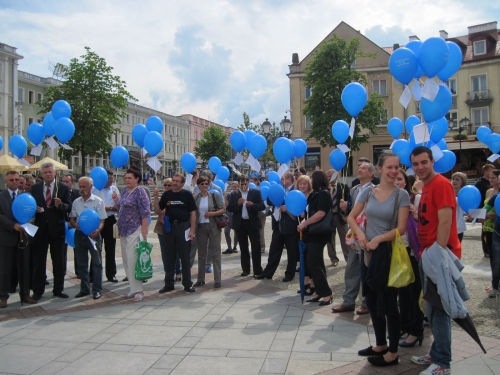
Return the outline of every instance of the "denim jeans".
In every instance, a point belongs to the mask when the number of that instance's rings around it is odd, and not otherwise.
[[[88,237],[80,231],[78,229],[75,233],[75,256],[77,259],[77,266],[78,268],[77,273],[79,276],[81,281],[80,292],[85,293],[90,293],[89,276],[88,259],[89,251],[91,256],[91,265],[93,272],[93,280],[92,289],[93,293],[102,292],[102,272],[103,270],[101,253],[102,251],[102,240],[100,234],[96,239],[94,237],[96,249],[94,249]]]
[[[428,302],[424,300],[425,309],[431,328],[434,340],[431,346],[429,354],[433,358],[433,363],[450,370],[451,356],[451,319],[449,315],[434,307]],[[422,267],[422,262],[419,262],[419,271],[422,283],[422,287],[425,294],[427,279]]]
[[[496,233],[500,233],[500,225],[495,223],[495,228],[492,237],[492,244],[490,257],[490,261],[492,272],[492,288],[498,290],[500,278],[500,236]]]

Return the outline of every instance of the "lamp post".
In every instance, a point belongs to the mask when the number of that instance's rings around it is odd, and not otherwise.
[[[449,122],[449,129],[451,130],[455,130],[458,132],[459,146],[459,170],[462,171],[462,147],[461,145],[462,141],[461,132],[468,128],[470,120],[466,117],[463,117],[458,123],[458,128],[455,129],[457,122],[458,121],[450,119]]]
[[[280,123],[280,130],[277,135],[279,136],[277,137],[282,137],[291,138],[293,130],[294,125],[293,124],[287,117],[288,116],[284,116],[284,118]],[[271,135],[271,127],[276,127],[275,123],[271,124],[268,120],[267,117],[266,119],[262,124],[262,128],[264,135],[267,140]]]
[[[173,173],[175,174],[177,171],[177,155],[176,142],[178,141],[179,137],[180,136],[174,135],[170,135],[170,140],[174,142],[174,159],[173,159],[175,162],[173,166]]]

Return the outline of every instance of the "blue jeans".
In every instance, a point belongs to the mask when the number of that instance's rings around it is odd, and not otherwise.
[[[160,245],[161,250],[162,260],[165,274],[167,271],[167,260],[166,255],[167,243],[164,235],[162,235],[158,234],[158,237]],[[177,275],[181,274],[180,259],[178,255],[176,256],[175,271]]]
[[[451,356],[451,319],[449,315],[434,307],[428,302],[424,300],[426,314],[429,321],[434,339],[429,354],[433,358],[433,363],[450,370]],[[419,262],[419,271],[422,283],[423,292],[425,293],[426,289],[427,278],[423,270],[422,262]]]
[[[96,242],[96,250],[92,245],[88,237],[80,231],[78,229],[75,233],[75,255],[78,269],[76,273],[79,275],[81,281],[80,292],[85,293],[90,293],[88,259],[89,251],[91,256],[91,265],[93,272],[93,284],[92,289],[93,293],[102,292],[102,272],[103,270],[101,253],[102,251],[102,240],[100,235],[94,239]]]
[[[490,260],[492,272],[492,288],[498,290],[500,279],[500,236],[496,233],[500,233],[500,225],[495,223],[495,227],[494,231],[492,235],[492,245],[491,249]]]

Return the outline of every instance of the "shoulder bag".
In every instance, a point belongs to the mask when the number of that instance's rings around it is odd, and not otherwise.
[[[228,217],[226,213],[223,214],[218,216],[214,216],[214,218],[219,229],[220,228],[221,229],[227,227],[230,223],[229,217]],[[218,211],[218,207],[213,193],[212,194],[212,198],[215,210]]]
[[[331,208],[329,208],[322,220],[313,224],[309,225],[308,229],[309,227],[308,233],[311,234],[324,234],[331,233],[333,232],[335,227],[334,224],[333,214],[331,210]],[[312,216],[319,210],[315,210],[317,211],[312,215],[310,216]],[[319,194],[320,192],[316,193]]]
[[[347,245],[350,246],[357,254],[361,249],[357,237],[350,227],[347,233],[345,240]],[[368,201],[371,195],[371,189],[367,196],[363,210],[356,218],[356,222],[362,231],[365,232],[366,224],[366,213],[365,213]]]

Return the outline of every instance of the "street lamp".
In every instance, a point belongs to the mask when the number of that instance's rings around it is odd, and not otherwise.
[[[280,132],[278,132],[278,137],[282,137],[291,138],[293,130],[293,124],[285,115],[284,118],[280,123]],[[266,119],[262,124],[262,129],[265,136],[267,140],[271,134],[271,127],[275,127],[275,123],[271,124],[268,120],[267,117]]]
[[[179,137],[180,136],[174,135],[169,135],[170,139],[170,140],[174,142],[174,159],[173,159],[175,162],[173,166],[174,174],[177,172],[177,155],[176,142],[178,141]]]
[[[462,148],[461,143],[462,141],[461,132],[468,128],[470,120],[466,117],[463,117],[458,123],[458,127],[459,128],[455,129],[457,120],[449,119],[449,129],[451,130],[455,130],[458,132],[459,146],[459,169],[461,172],[462,168]]]

